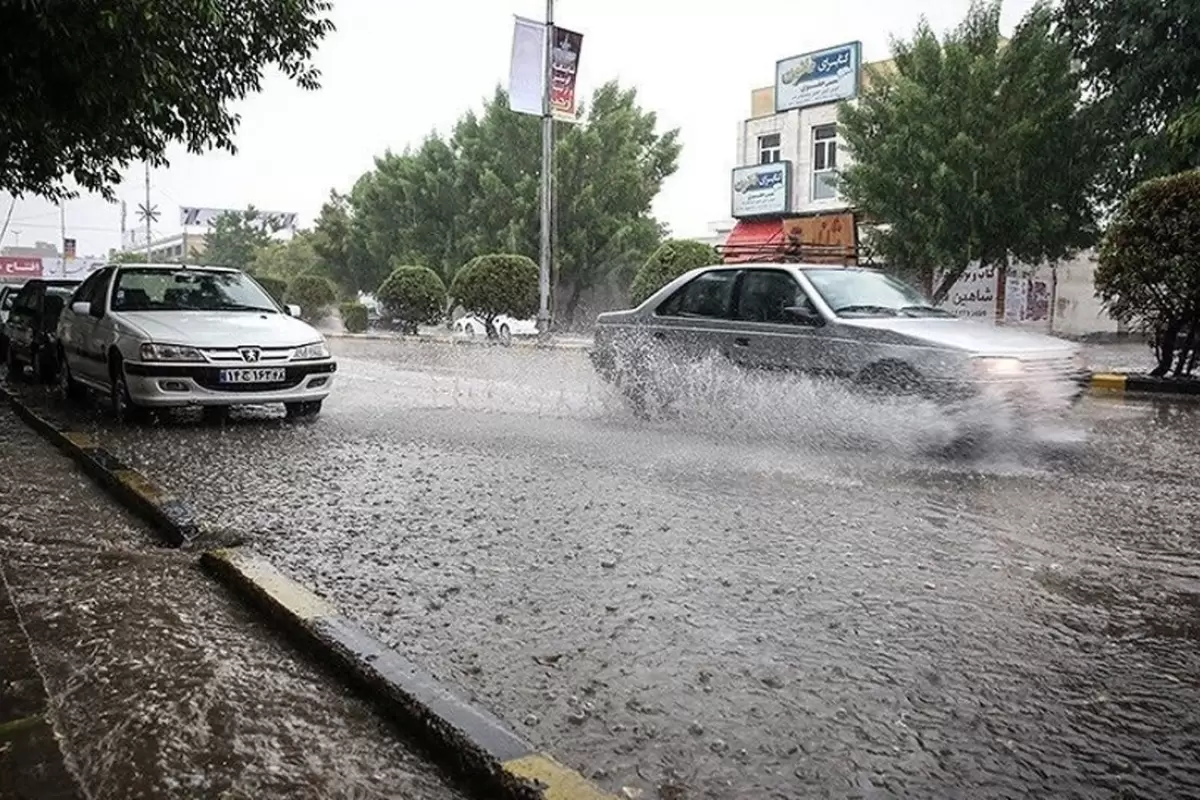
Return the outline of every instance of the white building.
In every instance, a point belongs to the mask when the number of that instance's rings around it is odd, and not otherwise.
[[[861,62],[861,43],[851,42],[777,61],[774,84],[751,91],[750,117],[738,123],[736,165],[730,178],[731,216],[738,221],[728,238],[729,260],[737,260],[736,249],[776,245],[788,240],[816,247],[834,261],[855,261],[859,227],[855,212],[837,192],[836,171],[846,166],[846,154],[839,140],[837,126],[838,104],[856,99],[869,73]],[[869,66],[887,68],[889,61]]]

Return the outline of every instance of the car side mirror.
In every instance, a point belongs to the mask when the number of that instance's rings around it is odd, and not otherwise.
[[[824,320],[815,310],[808,306],[789,306],[784,309],[785,313],[793,320],[802,324],[817,326],[824,324]]]
[[[104,313],[104,305],[103,301],[92,301],[89,305],[89,312],[91,316],[98,319],[102,317]]]
[[[80,315],[90,315],[92,303],[81,301],[76,301],[71,304],[71,309],[73,313]]]
[[[300,306],[293,304],[289,304],[285,306],[286,313],[290,316],[298,318],[301,316],[302,310]]]

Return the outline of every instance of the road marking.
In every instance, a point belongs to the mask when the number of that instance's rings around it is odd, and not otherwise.
[[[232,549],[221,549],[206,552],[205,556],[227,572],[231,572],[238,576],[241,582],[249,584],[287,612],[305,622],[336,616],[338,612],[331,604],[277,570],[270,562],[245,552]]]
[[[68,431],[62,431],[61,434],[66,440],[76,447],[83,449],[98,448],[98,443],[94,437],[88,433]]]
[[[616,800],[615,796],[604,793],[577,772],[540,753],[536,753],[505,762],[501,766],[508,773],[528,781],[537,781],[546,787],[543,794],[544,800]]]
[[[1093,388],[1108,391],[1125,391],[1127,379],[1125,375],[1110,373],[1098,373],[1091,376],[1091,384]]]

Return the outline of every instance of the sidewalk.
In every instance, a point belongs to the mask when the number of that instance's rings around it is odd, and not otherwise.
[[[0,732],[10,716],[35,720],[41,706],[60,743],[63,759],[45,758],[46,748],[20,751],[0,740],[0,796],[47,798],[421,798],[456,800],[466,797],[359,699],[348,695],[322,668],[301,657],[198,569],[195,554],[161,548],[155,535],[100,493],[91,482],[4,407],[0,409],[0,471],[8,489],[0,497],[0,560],[13,600],[0,588],[0,689],[24,689],[35,698],[17,711],[0,690]],[[31,783],[40,774],[34,756],[53,767],[46,775],[53,785]],[[31,646],[22,648],[14,631],[23,628]],[[42,702],[35,691],[39,675],[46,689]]]

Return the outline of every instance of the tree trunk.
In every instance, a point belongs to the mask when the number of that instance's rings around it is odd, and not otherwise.
[[[486,338],[492,340],[498,339],[498,333],[495,326],[495,317],[489,316],[484,319]]]
[[[582,284],[578,282],[573,284],[570,296],[566,303],[563,305],[561,314],[555,321],[559,323],[556,327],[563,331],[562,322],[566,321],[566,329],[570,329],[573,325],[575,312],[579,303],[583,289]]]
[[[1174,374],[1177,378],[1190,374],[1195,361],[1195,349],[1197,345],[1198,326],[1200,326],[1200,315],[1193,313],[1188,323],[1188,332],[1183,344],[1178,350]]]
[[[1176,339],[1183,325],[1182,318],[1171,318],[1162,330],[1158,345],[1158,364],[1150,374],[1154,377],[1163,377],[1170,371],[1174,358]]]

